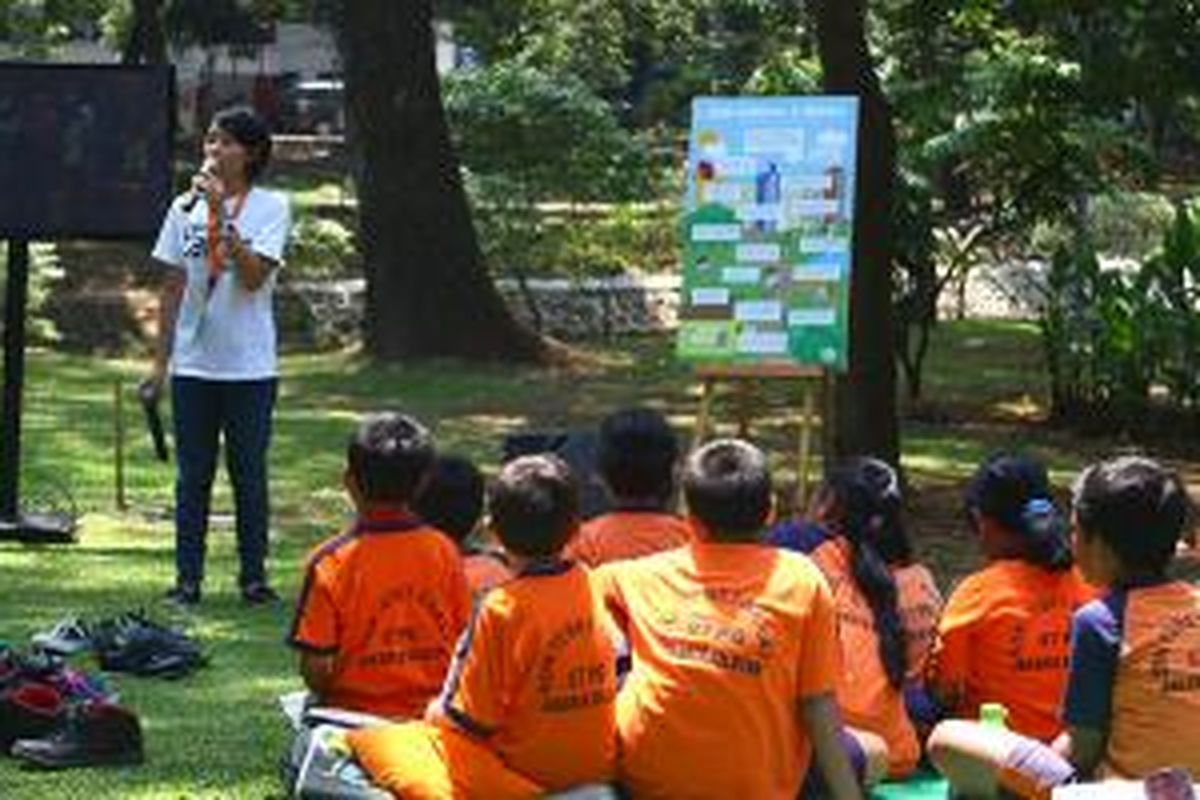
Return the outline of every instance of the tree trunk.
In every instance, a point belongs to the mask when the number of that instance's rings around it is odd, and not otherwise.
[[[161,14],[163,0],[133,0],[132,9],[133,17],[129,36],[125,43],[122,54],[122,64],[167,64],[167,43]]]
[[[892,113],[873,67],[866,39],[866,0],[805,0],[811,18],[815,21],[825,91],[835,94],[857,95],[860,99],[859,152],[850,308],[850,364],[848,373],[838,379],[835,395],[836,408],[832,450],[839,457],[868,453],[897,464],[899,456],[899,443],[892,330],[892,223],[895,174],[895,136]]]
[[[541,338],[516,324],[485,270],[470,215],[456,155],[452,150],[435,65],[435,44],[430,0],[347,0],[340,4],[336,21],[346,81],[346,103],[359,200],[359,242],[363,255],[367,285],[365,335],[368,352],[383,360],[439,356],[507,360],[539,360],[548,352]]]

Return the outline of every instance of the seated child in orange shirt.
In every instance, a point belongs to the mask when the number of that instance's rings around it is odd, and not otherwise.
[[[638,557],[680,546],[688,541],[689,531],[683,519],[670,511],[674,498],[675,472],[678,450],[677,438],[660,412],[645,408],[629,408],[615,412],[602,421],[599,432],[597,463],[599,473],[612,499],[614,510],[586,522],[565,552],[566,557],[580,561],[591,568],[613,561]]]
[[[1082,572],[1091,583],[1105,587],[1105,594],[1076,611],[1071,624],[1070,670],[1060,718],[1066,730],[1051,746],[1006,730],[965,721],[948,721],[937,728],[930,740],[930,754],[954,787],[969,796],[991,796],[1000,788],[1023,797],[1048,798],[1056,786],[1073,781],[1111,778],[1141,780],[1170,767],[1200,774],[1200,586],[1167,577],[1179,540],[1190,527],[1193,508],[1180,478],[1150,459],[1122,457],[1091,466],[1082,473],[1074,487],[1075,554]]]
[[[835,607],[826,582],[807,558],[760,542],[771,508],[771,481],[763,453],[743,440],[717,440],[697,450],[688,458],[682,482],[694,539],[687,546],[639,559],[604,565],[592,574],[594,585],[632,649],[632,668],[618,696],[619,777],[634,798],[740,798],[795,800],[808,771],[812,752],[827,784],[826,797],[855,798],[862,796],[842,743],[842,730],[834,697],[838,668]]]
[[[434,449],[429,431],[411,417],[391,412],[368,415],[349,442],[343,482],[358,512],[351,529],[318,545],[310,555],[288,642],[300,652],[300,672],[316,703],[389,717],[418,717],[440,689],[457,640],[470,614],[470,600],[458,550],[446,536],[419,520],[409,507],[411,497],[433,463]]]
[[[1096,595],[1073,566],[1066,521],[1053,502],[1045,467],[1028,457],[1001,453],[986,459],[968,485],[965,496],[966,515],[978,535],[988,563],[983,569],[966,577],[952,593],[943,612],[928,671],[929,685],[949,716],[977,719],[982,703],[1000,703],[1008,709],[1008,725],[1013,731],[1049,742],[1059,733],[1058,709],[1068,672],[1070,619],[1074,611]]]
[[[457,456],[438,456],[432,470],[414,504],[414,510],[421,519],[449,536],[457,543],[462,554],[465,575],[473,597],[512,577],[508,556],[500,547],[477,544],[473,541],[481,538],[479,530],[484,504],[484,479],[477,467],[468,459]]]
[[[605,616],[592,593],[586,569],[560,558],[561,549],[578,530],[577,487],[568,465],[553,455],[520,456],[503,467],[488,496],[493,527],[513,560],[516,576],[480,597],[438,701],[432,705],[426,721],[356,731],[347,736],[357,758],[376,783],[403,797],[525,797],[611,780],[615,759],[615,654]]]
[[[889,464],[874,458],[854,458],[831,469],[813,502],[813,522],[790,521],[772,528],[769,541],[808,553],[827,579],[837,607],[842,660],[837,685],[837,700],[847,726],[871,764],[882,759],[883,769],[891,778],[903,778],[914,770],[920,757],[919,735],[906,701],[918,708],[930,707],[920,684],[943,602],[930,571],[914,561],[902,518],[902,500],[898,476]],[[881,737],[885,752],[879,753],[876,737]],[[932,727],[934,718],[921,720]]]

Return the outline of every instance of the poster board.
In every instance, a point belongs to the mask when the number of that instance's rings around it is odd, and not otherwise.
[[[848,363],[848,322],[857,145],[858,101],[855,97],[807,96],[803,97],[697,97],[693,102],[683,219],[683,282],[676,353],[681,359],[702,364],[801,365],[844,371]]]

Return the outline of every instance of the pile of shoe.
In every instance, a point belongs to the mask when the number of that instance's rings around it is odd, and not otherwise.
[[[177,629],[160,624],[141,612],[130,612],[97,623],[87,628],[90,644],[102,669],[107,671],[126,672],[141,676],[153,676],[171,679],[183,677],[208,662],[196,641]]]
[[[33,645],[44,652],[64,657],[86,650],[93,650],[100,666],[104,671],[125,672],[137,675],[170,678],[183,677],[205,663],[206,659],[197,643],[183,632],[156,622],[143,612],[134,610],[90,624],[76,617],[64,618],[49,631],[32,636]]]
[[[116,704],[116,697],[98,679],[65,665],[60,657],[49,653],[23,654],[9,648],[0,648],[0,749],[28,763],[46,768],[139,763],[142,759],[140,725],[136,714]]]

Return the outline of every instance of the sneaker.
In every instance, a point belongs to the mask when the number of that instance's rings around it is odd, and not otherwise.
[[[91,766],[138,764],[144,760],[139,719],[133,712],[118,705],[106,703],[85,703],[69,710],[64,723],[55,733],[43,738],[26,738],[17,740],[10,751],[13,756],[36,766],[51,769]]]
[[[0,694],[0,750],[7,752],[14,742],[19,739],[37,737],[49,734],[59,725],[63,717],[66,707],[61,693],[53,687],[40,683],[24,683]]]
[[[164,596],[166,601],[180,606],[193,606],[198,604],[201,599],[201,593],[200,588],[197,584],[180,583],[165,592]]]
[[[242,587],[242,598],[245,603],[251,605],[264,605],[278,602],[280,599],[279,595],[267,584],[262,582],[256,582]]]
[[[62,619],[49,630],[35,634],[31,638],[32,644],[39,649],[66,656],[91,648],[91,638],[88,628],[79,618],[71,616]]]

